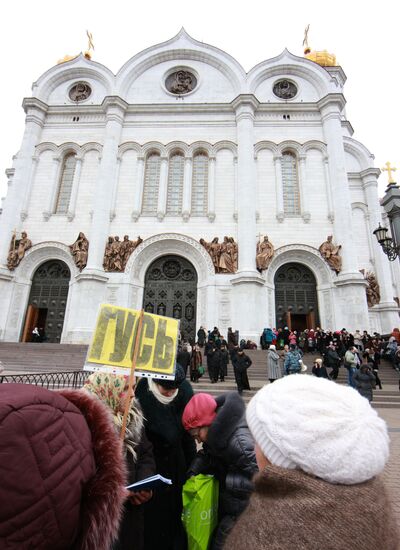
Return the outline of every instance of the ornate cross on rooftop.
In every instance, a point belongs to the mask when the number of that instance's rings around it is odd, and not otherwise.
[[[385,164],[386,168],[384,167],[380,170],[385,171],[389,172],[388,173],[388,183],[390,184],[395,183],[395,180],[393,179],[392,172],[396,171],[397,170],[395,167],[391,167],[391,164],[388,160]]]

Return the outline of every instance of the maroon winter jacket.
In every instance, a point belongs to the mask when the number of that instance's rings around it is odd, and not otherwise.
[[[39,387],[21,384],[0,384],[0,548],[10,550],[56,550],[60,549],[89,550],[107,550],[117,534],[124,494],[125,473],[120,442],[107,409],[97,398],[83,391],[52,392]]]

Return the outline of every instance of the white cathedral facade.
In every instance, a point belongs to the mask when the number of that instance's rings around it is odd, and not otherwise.
[[[240,337],[257,340],[263,328],[289,325],[293,328],[366,329],[386,333],[398,325],[398,267],[390,265],[371,233],[382,219],[377,189],[378,172],[368,149],[352,137],[353,130],[346,117],[343,90],[346,78],[342,67],[285,52],[261,63],[247,73],[233,57],[215,47],[194,40],[183,29],[172,39],[134,55],[115,76],[108,68],[82,55],[52,67],[33,84],[32,97],[24,99],[26,122],[22,144],[8,172],[8,191],[0,218],[0,341],[29,341],[32,327],[42,325],[51,342],[89,343],[100,303],[109,303],[180,318],[185,336],[193,339],[199,326],[239,329]],[[237,259],[234,269],[217,269],[211,254],[199,241],[223,243],[225,235],[236,243]],[[318,250],[329,235],[340,249],[341,267],[337,273]],[[256,270],[256,247],[266,235],[275,250],[266,270]],[[361,270],[374,273],[380,288],[379,300],[368,304],[366,294],[367,282]],[[78,262],[70,247],[81,234],[89,241]],[[135,242],[122,260],[114,255],[125,235]],[[21,233],[26,232],[27,247],[21,246]]]

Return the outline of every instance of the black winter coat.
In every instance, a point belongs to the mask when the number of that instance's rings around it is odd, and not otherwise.
[[[128,499],[124,504],[123,518],[121,523],[117,542],[113,545],[113,550],[131,550],[133,540],[135,545],[135,550],[142,550],[144,547],[144,505],[133,505]],[[131,484],[151,476],[157,473],[152,449],[152,445],[147,438],[144,428],[141,430],[140,441],[135,448],[136,456],[135,460],[131,452],[126,451],[126,458],[128,469],[128,482]]]
[[[152,550],[159,549],[168,550],[180,547],[185,536],[181,522],[182,500],[182,486],[185,481],[187,470],[195,455],[196,450],[194,440],[184,429],[182,423],[182,416],[184,408],[193,395],[193,391],[189,382],[185,380],[180,384],[178,395],[168,406],[160,403],[149,389],[147,379],[143,378],[138,383],[135,394],[141,405],[145,419],[145,428],[147,437],[151,441],[158,473],[172,480],[172,485],[154,492],[152,499],[144,505],[145,509],[145,550]]]
[[[203,444],[203,450],[198,453],[190,468],[190,475],[196,475],[200,473],[213,474],[219,481],[219,523],[213,539],[212,550],[222,548],[226,536],[232,527],[236,518],[243,512],[247,505],[253,488],[252,477],[258,470],[254,448],[254,442],[246,422],[244,402],[236,392],[230,392],[216,397],[217,407],[217,415],[208,430],[207,443]]]

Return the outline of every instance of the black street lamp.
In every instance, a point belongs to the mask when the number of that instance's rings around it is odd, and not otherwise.
[[[387,255],[389,260],[393,261],[399,256],[400,246],[396,246],[392,238],[387,236],[388,229],[386,227],[382,227],[379,222],[379,227],[372,232],[376,237],[378,242],[382,248],[383,252]]]

